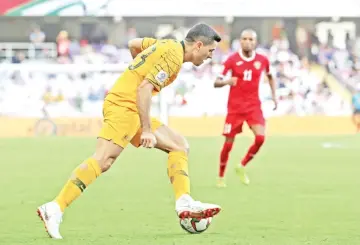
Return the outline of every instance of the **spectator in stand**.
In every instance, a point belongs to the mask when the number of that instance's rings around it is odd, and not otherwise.
[[[57,94],[54,99],[54,102],[60,102],[64,101],[64,97],[63,93],[61,89],[59,89]]]
[[[32,32],[31,33],[29,37],[30,41],[35,44],[39,44],[44,42],[46,37],[45,33],[41,31],[41,29],[37,26],[35,27],[34,27]]]
[[[12,63],[17,64],[22,63],[25,59],[25,54],[23,52],[19,51],[17,52],[16,52],[15,56],[12,57]]]
[[[102,85],[101,86],[98,91],[100,99],[102,100],[106,98],[105,97],[107,94],[107,90],[104,84]]]
[[[295,35],[296,35],[296,39],[297,45],[298,53],[300,56],[304,56],[308,58],[310,58],[310,44],[311,46],[310,39],[310,35],[308,31],[305,27],[300,26],[298,27],[297,27]]]
[[[92,102],[97,101],[102,99],[99,95],[99,93],[98,92],[94,92],[96,91],[92,88],[90,88],[89,93],[87,99]]]
[[[81,51],[81,47],[79,41],[73,38],[72,37],[69,45],[69,55],[72,60],[74,56],[79,55]]]
[[[46,36],[44,32],[37,26],[35,26],[30,34],[29,38],[31,42],[32,43],[33,43],[36,49],[35,50],[35,56],[38,57],[42,55],[43,51],[40,45],[45,42]]]
[[[138,37],[137,30],[134,28],[129,28],[127,32],[127,38],[126,43],[128,43],[128,41],[129,41],[137,37]]]
[[[59,56],[69,56],[70,42],[68,35],[68,32],[64,30],[61,30],[58,35],[56,40],[57,44],[58,57]]]
[[[105,96],[106,96],[107,92],[105,85],[101,85],[101,86],[98,90],[94,90],[94,88],[90,87],[89,92],[87,99],[90,101],[100,101],[104,100]]]
[[[54,101],[54,97],[52,93],[52,88],[49,86],[48,86],[45,91],[42,97],[43,102],[44,100],[45,105],[52,103]]]
[[[353,114],[352,119],[354,124],[356,128],[356,132],[359,133],[360,133],[360,91],[356,91],[355,93],[354,91],[352,98]]]
[[[83,108],[83,103],[84,101],[80,93],[77,93],[75,97],[73,99],[73,104],[76,109],[80,112],[82,112]]]
[[[110,40],[106,40],[106,41],[102,46],[100,50],[101,53],[107,57],[108,57],[109,61],[111,61],[115,59],[118,54],[118,50],[116,46],[112,44]]]

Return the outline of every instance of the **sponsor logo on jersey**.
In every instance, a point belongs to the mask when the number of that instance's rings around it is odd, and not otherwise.
[[[236,64],[236,66],[240,66],[245,62],[241,61],[238,61]]]

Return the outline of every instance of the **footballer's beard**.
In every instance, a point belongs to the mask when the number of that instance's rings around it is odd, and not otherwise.
[[[249,56],[253,55],[252,54],[253,49],[250,47],[246,47],[243,49],[243,53]]]
[[[196,66],[199,66],[203,64],[204,62],[204,60],[200,58],[196,60],[196,62],[192,63]]]

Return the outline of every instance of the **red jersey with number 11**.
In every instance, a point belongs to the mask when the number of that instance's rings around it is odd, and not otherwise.
[[[231,70],[232,76],[237,78],[237,83],[235,86],[231,86],[230,89],[228,101],[228,114],[237,113],[241,114],[246,113],[255,109],[262,106],[259,97],[259,85],[261,76],[264,71],[268,74],[270,73],[270,67],[269,60],[264,56],[253,52],[252,57],[245,57],[241,54],[241,50],[228,58],[224,63],[224,69],[222,74],[225,76]]]

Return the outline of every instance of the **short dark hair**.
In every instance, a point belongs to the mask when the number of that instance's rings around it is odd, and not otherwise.
[[[248,28],[244,29],[241,33],[241,38],[244,34],[244,33],[248,32],[252,33],[255,38],[257,38],[257,34],[255,30],[250,28]]]
[[[219,42],[221,41],[221,38],[219,34],[212,28],[208,25],[203,23],[199,23],[192,27],[187,34],[185,38],[185,41],[190,42],[200,41],[204,43],[204,45],[209,45],[213,43],[214,41]]]

